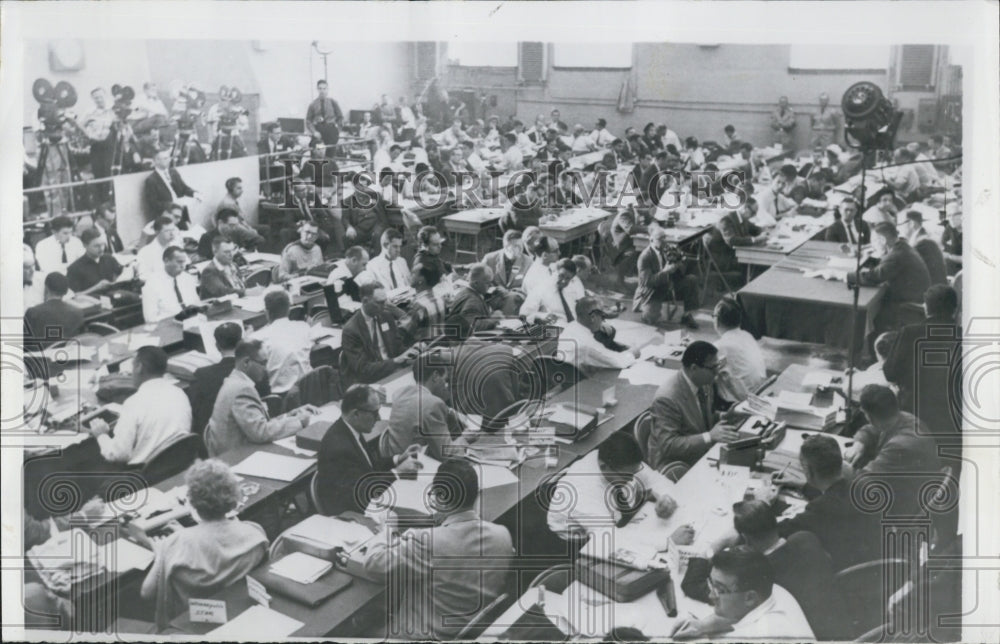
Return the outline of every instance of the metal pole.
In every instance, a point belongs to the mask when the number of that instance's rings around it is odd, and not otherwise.
[[[850,324],[848,364],[848,382],[845,418],[848,426],[852,423],[853,412],[852,402],[853,392],[853,379],[856,360],[856,349],[855,344],[856,324],[859,305],[862,238],[862,231],[858,231],[856,238],[856,261],[855,278],[853,286],[853,299]],[[854,216],[859,217],[863,215],[866,205],[865,193],[866,169],[866,164],[862,162],[862,169],[860,191],[860,203],[859,212]],[[849,225],[856,225],[852,221]]]

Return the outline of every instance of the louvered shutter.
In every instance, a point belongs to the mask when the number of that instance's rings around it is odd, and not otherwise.
[[[519,44],[518,66],[519,74],[519,80],[523,82],[541,82],[545,80],[546,76],[545,43],[539,42],[523,42]]]
[[[437,74],[437,43],[433,42],[416,42],[415,70],[416,80],[426,80],[434,78]]]
[[[897,86],[903,89],[932,89],[935,83],[935,59],[936,47],[932,45],[903,45],[900,49],[899,63],[897,74]]]

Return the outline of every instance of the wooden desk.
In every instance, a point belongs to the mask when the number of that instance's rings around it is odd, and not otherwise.
[[[704,235],[712,230],[712,226],[691,227],[691,226],[680,225],[663,229],[666,231],[668,241],[673,244],[679,246],[685,246],[700,239]],[[633,244],[638,252],[640,252],[649,246],[649,234],[640,232],[632,235]]]
[[[539,225],[540,230],[545,234],[554,238],[560,245],[569,244],[573,242],[596,232],[602,222],[612,218],[614,214],[600,208],[574,208],[567,211],[558,217],[555,221]]]
[[[774,266],[742,288],[738,294],[750,325],[758,334],[778,338],[826,344],[841,348],[848,348],[851,325],[854,324],[854,349],[859,351],[864,345],[866,334],[873,328],[872,323],[880,308],[885,286],[861,287],[857,315],[852,314],[853,294],[844,282],[805,277],[801,268],[824,266],[830,255],[841,255],[840,245],[833,242],[808,241],[791,254],[786,263]]]
[[[479,261],[482,256],[481,243],[487,250],[492,250],[493,243],[498,234],[499,223],[506,209],[501,208],[478,208],[460,212],[443,217],[443,224],[446,231],[452,235],[455,244],[454,249],[456,261],[460,254],[472,255],[474,261]],[[462,241],[471,241],[468,248],[463,248]]]
[[[734,249],[738,262],[748,266],[748,280],[751,266],[774,266],[812,239],[816,237],[833,223],[833,215],[829,213],[817,218],[799,215],[782,219],[773,229],[767,232],[767,242],[760,246],[739,246]]]

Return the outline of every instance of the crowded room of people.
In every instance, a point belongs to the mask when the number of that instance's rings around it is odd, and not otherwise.
[[[963,244],[962,65],[943,44],[864,45],[846,53],[825,45],[509,42],[314,42],[235,40],[36,40],[24,53],[23,275],[24,331],[23,589],[27,628],[143,638],[168,635],[273,641],[295,638],[520,641],[610,640],[855,641],[959,641],[960,627],[936,615],[961,615],[962,352]]]

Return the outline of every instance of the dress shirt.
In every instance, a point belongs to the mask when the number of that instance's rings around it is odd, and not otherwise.
[[[523,169],[523,154],[520,148],[515,145],[511,145],[503,154],[497,169],[507,172],[515,171]]]
[[[412,110],[409,106],[403,106],[399,108],[399,115],[401,123],[401,128],[416,128],[415,122],[416,122],[415,116]]]
[[[163,254],[166,249],[157,239],[154,239],[137,252],[136,267],[139,279],[143,281],[148,281],[155,273],[164,273]],[[176,239],[175,239],[171,246],[181,247]]]
[[[566,538],[583,533],[612,531],[622,518],[621,510],[609,503],[608,484],[600,469],[597,453],[595,449],[571,465],[562,478],[562,483],[573,487],[575,502],[568,507],[549,510],[547,520],[549,528],[556,534]],[[651,492],[655,498],[671,495],[674,484],[663,475],[643,463],[629,485],[625,497],[634,500],[644,495],[640,492]],[[664,535],[664,546],[668,536]]]
[[[586,134],[581,134],[573,139],[571,147],[572,153],[581,154],[589,152],[593,150],[595,144],[591,136]]]
[[[295,385],[300,378],[311,370],[309,355],[313,345],[309,323],[282,318],[273,321],[256,332],[253,337],[262,341],[262,351],[267,360],[267,369],[272,393],[285,393]]]
[[[142,288],[142,302],[144,319],[148,323],[155,322],[172,317],[180,313],[183,307],[198,306],[201,302],[197,292],[198,280],[188,272],[182,272],[174,278],[164,272],[152,275]],[[183,305],[179,300],[176,290],[179,290],[183,301]]]
[[[792,215],[797,207],[797,203],[789,197],[775,190],[773,186],[769,186],[768,188],[764,189],[756,199],[758,206],[758,214],[762,214],[769,216],[772,220],[777,220],[786,215]]]
[[[916,156],[917,163],[913,166],[919,178],[921,187],[937,185],[939,182],[939,175],[937,171],[934,167],[929,157],[922,153]]]
[[[897,166],[891,175],[886,177],[888,182],[902,199],[906,200],[917,190],[921,187],[921,182],[920,177],[916,169],[912,166]]]
[[[354,276],[344,261],[338,261],[334,266],[329,275],[326,284],[334,286],[336,292],[340,295],[344,295],[345,281],[349,279],[353,281],[358,287],[375,281],[374,276],[366,270],[363,270]]]
[[[517,145],[520,149],[523,155],[533,155],[535,152],[535,146],[528,135],[523,132],[517,135]]]
[[[566,307],[568,307],[570,313],[575,317],[575,303],[583,295],[578,288],[574,288],[572,282],[562,289],[561,297],[555,276],[550,276],[541,284],[529,291],[520,310],[520,316],[530,316],[537,313],[546,313],[555,315],[561,323],[567,322]]]
[[[168,112],[163,102],[157,97],[150,97],[145,94],[141,94],[133,99],[133,106],[142,119],[158,115],[164,117],[168,117]],[[142,112],[146,112],[143,117]]]
[[[635,363],[635,356],[628,349],[620,352],[608,349],[594,337],[594,333],[578,322],[578,320],[567,324],[559,335],[558,350],[566,362],[573,365],[579,370],[585,373],[589,373],[596,369],[623,369]]]
[[[34,251],[36,261],[40,269],[39,273],[44,275],[50,272],[58,272],[65,275],[70,264],[86,253],[80,238],[72,235],[65,245],[66,262],[62,262],[63,246],[53,235],[40,240],[37,244]]]
[[[378,349],[383,360],[387,360],[391,359],[386,345],[376,318],[368,316],[362,307],[360,310],[367,330],[373,342],[377,344]]]
[[[736,391],[729,392],[727,387],[720,387],[720,395],[730,402],[737,402],[745,399],[748,392],[753,392],[766,378],[766,365],[764,357],[759,345],[752,335],[743,329],[730,329],[723,333],[715,343],[721,357],[725,358],[727,370],[733,379]]]
[[[45,273],[35,272],[31,284],[23,284],[23,309],[26,311],[31,308],[44,302],[44,283]]]
[[[102,455],[109,462],[143,465],[154,452],[171,438],[190,433],[192,420],[191,406],[186,395],[182,390],[163,378],[153,378],[141,384],[136,392],[123,403],[120,416],[114,428],[113,435],[104,434],[96,436]]]
[[[890,208],[889,211],[884,211],[876,204],[866,210],[862,216],[862,220],[867,223],[873,228],[876,225],[883,222],[891,223],[896,226],[897,213],[894,208]]]
[[[673,145],[678,152],[681,152],[683,149],[681,141],[677,133],[672,130],[668,129],[666,132],[661,138],[663,149],[666,149],[668,145]]]
[[[541,259],[536,258],[526,271],[522,282],[524,291],[528,293],[544,284],[554,273],[554,263],[547,265],[543,264]]]
[[[814,634],[799,604],[787,590],[776,584],[772,586],[771,596],[733,625],[733,630],[721,635],[722,639],[742,641],[751,640],[765,640],[769,641],[788,640],[806,641],[814,639]]]
[[[591,138],[595,146],[600,147],[605,147],[610,146],[612,142],[617,138],[607,130],[607,127],[599,130],[596,129],[592,131]]]
[[[379,283],[387,290],[392,290],[410,285],[411,275],[406,259],[400,256],[390,262],[384,251],[377,256],[371,259],[368,263],[366,271],[372,274]]]

